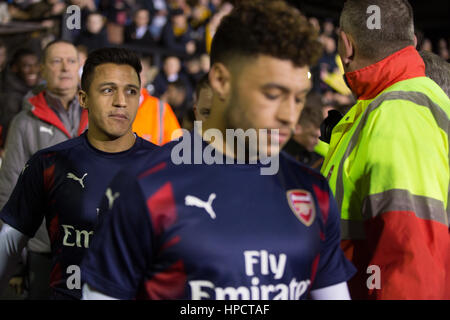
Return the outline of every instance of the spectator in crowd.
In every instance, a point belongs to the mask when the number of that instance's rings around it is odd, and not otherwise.
[[[19,175],[30,157],[39,150],[80,135],[87,127],[87,110],[83,110],[80,106],[77,95],[79,78],[78,77],[79,63],[76,49],[73,44],[60,40],[49,43],[44,49],[41,59],[41,76],[46,82],[46,86],[43,91],[36,92],[38,88],[26,102],[21,112],[11,122],[5,147],[5,154],[0,171],[0,209],[4,206],[10,196]],[[48,285],[50,277],[51,258],[47,255],[50,251],[49,240],[44,222],[35,235],[28,243],[28,254],[27,261],[28,265],[29,295],[30,299],[47,299],[49,295]]]
[[[140,74],[141,82],[141,89],[140,102],[136,117],[133,123],[133,130],[137,135],[146,140],[158,145],[162,145],[170,141],[174,138],[180,136],[175,133],[180,127],[179,123],[170,105],[166,102],[150,95],[145,86],[148,81],[148,64],[145,59],[141,59],[142,70]]]
[[[211,86],[209,82],[209,77],[206,73],[197,83],[193,107],[193,111],[195,116],[195,120],[202,121],[206,120],[208,118],[211,111],[213,92]]]
[[[83,68],[88,55],[88,48],[83,45],[79,45],[76,47],[77,49],[79,61],[79,78],[81,79]]]
[[[140,61],[141,61],[142,69],[143,76],[141,78],[145,80],[142,83],[142,88],[144,88],[148,91],[150,95],[154,95],[155,91],[154,89],[153,82],[155,78],[159,71],[158,67],[152,65],[152,58],[149,56],[141,56]]]
[[[73,19],[73,12],[66,10],[63,14],[62,22],[63,21],[61,32],[61,39],[74,43],[79,36],[81,31],[86,29],[86,22],[88,17],[91,12],[97,12],[96,2],[93,0],[69,0],[67,6],[67,8],[73,5],[77,6],[80,10],[80,28],[73,28],[69,29],[67,26],[69,21],[68,22],[68,18]],[[70,20],[71,24],[75,21]]]
[[[424,38],[420,48],[421,51],[427,51],[432,52],[433,50],[433,48],[431,40],[427,38]]]
[[[335,41],[337,37],[335,33],[335,26],[332,20],[330,19],[325,19],[325,21],[323,23],[323,29],[322,27],[323,32],[322,35],[324,36],[333,38]]]
[[[168,14],[169,10],[167,4],[165,0],[139,0],[137,3],[138,6],[142,8],[146,8],[149,12],[152,18],[150,24],[150,31],[154,39],[159,43],[161,36],[162,31],[168,20]]]
[[[197,0],[192,9],[192,12],[190,20],[190,24],[193,29],[196,29],[204,25],[210,17],[212,13],[210,8],[209,5],[209,0]]]
[[[193,107],[188,109],[185,113],[182,120],[182,128],[191,131],[194,127],[194,121],[205,121],[209,116],[211,110],[213,95],[212,89],[209,82],[208,74],[204,74],[196,84],[195,90],[195,94],[193,103]]]
[[[407,0],[347,0],[341,13],[338,49],[344,67],[346,80],[358,100],[345,116],[333,129],[328,153],[320,172],[328,179],[341,212],[342,245],[348,258],[355,263],[359,271],[349,282],[350,291],[354,299],[450,299],[450,260],[448,212],[449,208],[449,187],[448,116],[450,112],[450,100],[436,83],[425,76],[424,62],[415,48],[414,21],[412,8]],[[371,5],[379,6],[382,28],[367,29],[366,9]]]
[[[184,13],[183,9],[176,9],[170,12],[170,19],[164,28],[162,32],[162,36],[161,40],[163,45],[171,52],[171,54],[185,57],[194,54],[196,51],[196,47],[195,42],[191,35],[191,29],[187,21],[187,18]]]
[[[0,106],[1,148],[6,138],[9,125],[13,117],[22,110],[22,103],[25,96],[39,81],[39,57],[35,52],[27,48],[19,48],[13,55],[10,65],[10,69],[6,76],[5,86],[3,90],[0,94],[1,108]]]
[[[123,43],[123,38],[124,28],[127,23],[129,18],[131,17],[130,13],[134,5],[134,0],[100,0],[98,5],[99,11],[105,15],[107,19],[106,25],[107,31],[107,36],[108,42],[112,44],[119,45]]]
[[[201,55],[200,56],[200,66],[201,72],[205,74],[209,72],[210,68],[210,58],[208,54],[203,54]]]
[[[444,59],[433,53],[428,51],[421,50],[419,52],[425,64],[425,72],[426,76],[430,78],[438,84],[446,94],[450,97],[450,63],[446,62]]]
[[[99,12],[90,12],[87,18],[86,25],[86,29],[81,32],[75,44],[85,46],[88,50],[88,52],[101,48],[109,46],[106,31],[104,27],[105,25],[105,17]]]
[[[205,32],[205,41],[206,51],[209,55],[211,46],[212,40],[218,27],[219,26],[221,21],[224,17],[230,13],[233,8],[232,4],[228,2],[224,2],[224,3],[220,5],[220,7],[216,13],[212,16],[209,22],[206,27]]]
[[[6,76],[6,69],[8,58],[8,52],[6,44],[2,41],[0,39],[0,91],[3,91],[4,79]]]
[[[15,2],[9,8],[9,12],[12,18],[16,20],[24,20],[24,21],[32,19],[34,20],[43,19],[62,14],[66,7],[64,1],[60,0],[48,0],[44,1],[29,1],[27,5],[25,2],[23,6],[18,6]]]
[[[135,11],[133,18],[133,22],[129,25],[125,27],[124,32],[124,43],[127,44],[146,46],[155,46],[156,42],[150,29],[150,19],[149,10],[141,8]]]
[[[188,96],[192,95],[192,90],[190,86],[190,81],[186,74],[182,71],[181,64],[181,60],[176,56],[169,56],[165,58],[162,69],[155,78],[153,82],[154,88],[154,96],[159,97],[165,93],[168,87],[169,83],[179,80],[183,82]]]
[[[168,84],[166,92],[162,95],[160,99],[170,105],[177,118],[179,123],[182,123],[185,114],[190,108],[190,103],[185,82],[179,80],[174,81]]]
[[[449,62],[450,60],[449,51],[448,47],[447,42],[444,38],[440,38],[438,42],[438,52],[440,57]]]
[[[314,169],[319,169],[323,161],[323,157],[313,151],[314,150],[319,141],[320,134],[320,126],[323,120],[322,103],[320,95],[314,92],[310,92],[306,98],[305,106],[301,113],[293,135],[284,148],[284,150],[291,155],[297,160]]]
[[[196,55],[191,57],[185,62],[185,66],[186,72],[188,77],[192,88],[196,86],[197,82],[206,74],[202,68],[200,55]]]

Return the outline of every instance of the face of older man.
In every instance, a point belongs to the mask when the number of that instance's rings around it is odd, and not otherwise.
[[[76,90],[79,79],[78,73],[79,65],[79,61],[76,48],[71,44],[60,42],[62,43],[56,43],[47,48],[45,60],[41,68],[42,76],[47,82],[47,86],[48,90],[56,94],[63,94],[69,91]]]

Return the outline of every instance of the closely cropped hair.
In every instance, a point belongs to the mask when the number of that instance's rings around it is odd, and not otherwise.
[[[450,63],[446,62],[443,58],[431,52],[421,50],[419,52],[425,64],[425,70],[426,76],[430,78],[438,84],[450,98]]]
[[[200,94],[201,89],[208,88],[210,88],[209,78],[209,74],[207,72],[206,74],[202,76],[196,84],[195,93],[195,94],[197,101]]]
[[[323,118],[323,111],[322,113],[323,104],[321,95],[311,90],[306,97],[306,100],[304,108],[301,113],[298,122],[301,125],[311,124],[316,127],[319,128],[324,119]]]
[[[356,43],[356,53],[365,58],[378,61],[383,59],[389,55],[409,45],[414,45],[414,30],[413,11],[411,6],[407,0],[347,0],[342,11],[340,19],[340,26],[341,30],[351,35],[354,39]],[[380,9],[380,29],[369,29],[367,25],[367,21],[372,14],[367,13],[367,8],[372,5],[377,5]]]
[[[218,62],[227,63],[233,58],[238,59],[242,57],[255,57],[259,55],[265,55],[284,60],[290,60],[297,67],[313,65],[322,54],[322,47],[318,40],[316,31],[304,16],[295,8],[280,0],[243,0],[238,2],[230,14],[224,17],[217,30],[211,46],[211,64]]]
[[[33,50],[23,47],[25,48],[20,48],[15,51],[11,59],[10,64],[12,66],[18,63],[22,57],[32,55],[38,57],[37,52],[36,54]]]
[[[127,49],[121,48],[101,48],[90,53],[88,56],[83,68],[83,71],[81,81],[81,86],[82,90],[88,92],[96,67],[103,64],[110,63],[121,65],[128,65],[134,68],[137,74],[140,84],[140,73],[142,69],[141,63],[139,58],[134,52]]]
[[[58,43],[63,43],[68,44],[72,46],[76,49],[74,45],[70,42],[65,40],[59,39],[57,39],[50,42],[44,47],[41,57],[41,63],[44,64],[45,64],[47,56],[48,50],[50,47]]]

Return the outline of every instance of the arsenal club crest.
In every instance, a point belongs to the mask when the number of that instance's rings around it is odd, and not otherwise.
[[[313,198],[310,192],[303,190],[298,189],[296,190],[291,190],[287,191],[287,199],[290,207],[296,216],[302,223],[308,227],[314,222],[315,216],[315,207],[314,203]]]

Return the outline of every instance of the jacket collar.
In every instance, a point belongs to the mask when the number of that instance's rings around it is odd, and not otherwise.
[[[38,94],[28,99],[32,106],[31,112],[37,117],[43,121],[48,123],[54,126],[63,132],[68,138],[72,138],[60,119],[52,109],[48,105],[45,99],[44,94],[44,90]],[[82,134],[86,128],[88,123],[88,113],[86,109],[83,109],[81,115],[80,123],[79,124],[78,135]]]
[[[366,100],[375,98],[381,92],[395,83],[412,78],[425,76],[425,65],[417,50],[412,46],[408,46],[390,55],[384,59],[376,63],[352,72],[345,73],[346,81],[352,91],[357,97],[358,100]]]

